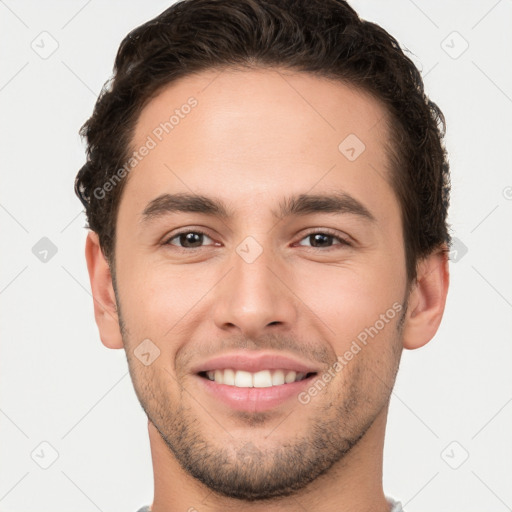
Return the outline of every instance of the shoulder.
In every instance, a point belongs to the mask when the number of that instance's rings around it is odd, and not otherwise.
[[[402,507],[401,503],[392,499],[392,498],[387,497],[386,499],[391,507],[390,512],[405,512]],[[138,511],[141,512],[147,512],[145,511]]]

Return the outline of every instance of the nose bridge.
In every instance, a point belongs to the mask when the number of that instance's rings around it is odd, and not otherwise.
[[[214,314],[214,320],[218,327],[223,329],[236,327],[247,336],[255,337],[273,325],[289,326],[294,322],[296,313],[293,301],[293,295],[275,275],[279,275],[281,266],[270,247],[264,247],[252,237],[247,237],[236,249],[230,260],[231,271],[221,283],[216,292]]]

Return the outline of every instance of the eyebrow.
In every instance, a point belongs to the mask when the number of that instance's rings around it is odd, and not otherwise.
[[[318,194],[301,194],[285,198],[280,204],[278,210],[271,211],[274,217],[281,218],[292,216],[299,216],[317,213],[352,214],[372,223],[376,223],[376,218],[363,204],[352,196],[344,193]],[[147,223],[156,218],[178,212],[199,213],[226,219],[233,217],[233,213],[221,199],[201,195],[184,193],[166,194],[161,195],[149,202],[142,213],[141,223]]]

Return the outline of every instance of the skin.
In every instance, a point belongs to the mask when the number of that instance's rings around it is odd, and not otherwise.
[[[229,70],[197,73],[168,86],[144,107],[136,126],[132,148],[140,147],[154,128],[194,95],[199,104],[130,172],[119,208],[116,230],[114,282],[95,233],[89,232],[85,248],[101,342],[113,349],[125,348],[135,390],[147,415],[155,478],[154,512],[197,511],[382,511],[389,510],[382,488],[382,455],[388,404],[403,348],[416,349],[433,338],[442,319],[449,281],[446,253],[440,250],[418,263],[418,281],[407,284],[400,206],[388,181],[390,171],[384,146],[388,136],[384,106],[350,86],[305,74],[275,69]],[[306,405],[294,399],[265,413],[234,411],[205,392],[191,367],[210,357],[236,348],[254,352],[269,350],[299,356],[326,372],[359,335],[395,304],[403,308]],[[347,193],[365,206],[376,219],[372,223],[352,213],[315,212],[278,218],[271,214],[285,197],[296,194],[323,194],[335,191]],[[222,200],[231,211],[227,218],[201,213],[173,212],[144,223],[141,216],[148,203],[163,193],[197,193]],[[350,162],[337,147],[352,132],[367,146],[357,159]],[[148,337],[161,353],[149,367],[141,363],[132,352]],[[254,237],[263,251],[253,263],[247,263],[235,249],[248,236]],[[208,235],[192,250],[175,233],[200,229]],[[334,233],[315,248],[310,231]],[[337,236],[351,242],[350,246],[339,242]]]

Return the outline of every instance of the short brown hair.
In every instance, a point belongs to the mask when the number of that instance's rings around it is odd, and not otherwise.
[[[130,32],[121,43],[116,57],[113,76],[105,85],[96,103],[93,114],[80,130],[87,143],[87,161],[76,176],[75,191],[85,207],[90,229],[97,232],[104,255],[113,266],[116,217],[125,179],[99,199],[94,192],[113,176],[128,158],[135,125],[142,108],[164,87],[182,77],[205,70],[227,68],[284,68],[339,80],[370,94],[386,106],[389,116],[390,139],[387,151],[392,170],[391,183],[401,208],[408,281],[415,280],[417,260],[451,243],[447,222],[450,186],[448,160],[443,142],[446,126],[442,111],[426,96],[420,73],[412,61],[404,54],[396,40],[378,25],[361,19],[346,1],[339,0],[181,0],[158,16]]]

